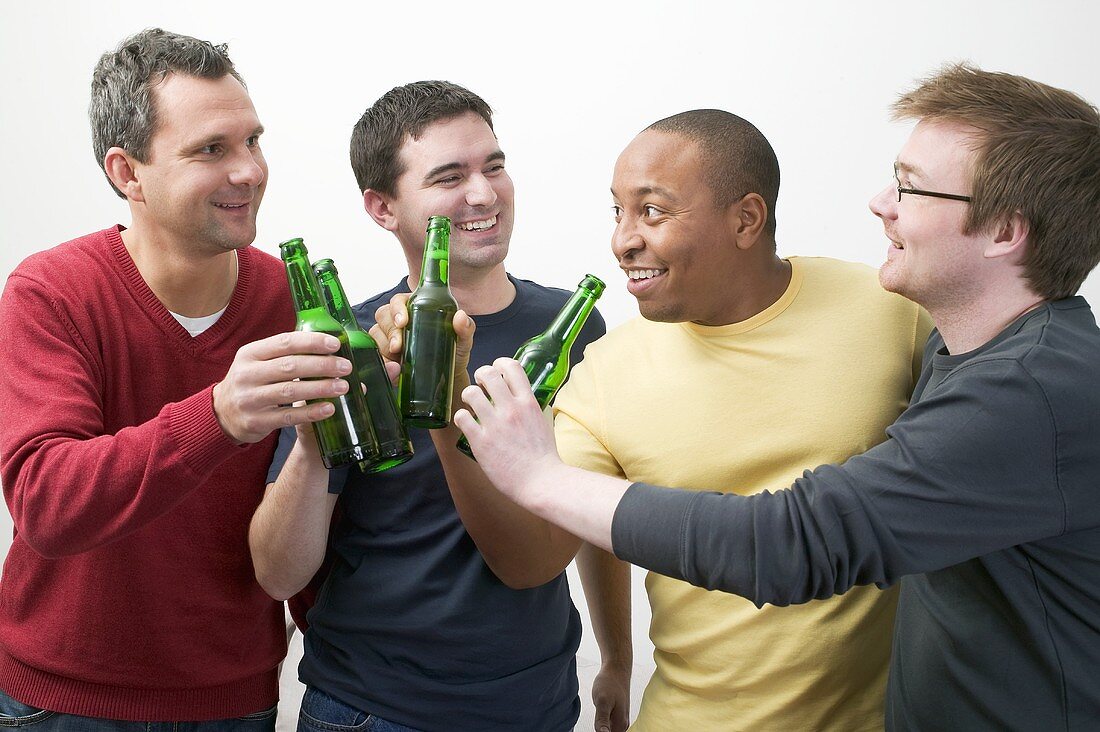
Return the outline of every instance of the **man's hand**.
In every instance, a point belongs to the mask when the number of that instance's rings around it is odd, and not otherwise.
[[[474,375],[477,385],[462,390],[461,398],[471,408],[457,410],[454,422],[465,434],[483,471],[499,490],[520,503],[521,486],[539,470],[562,465],[557,453],[551,426],[535,398],[528,377],[516,360],[508,358],[497,358],[492,365],[479,368]]]
[[[625,732],[630,723],[630,669],[624,670],[604,664],[592,682],[592,698],[595,709],[594,732]]]
[[[482,470],[497,490],[534,514],[564,529],[570,534],[611,552],[611,525],[615,509],[630,484],[626,480],[589,472],[566,465],[558,458],[551,425],[536,401],[527,376],[516,360],[499,357],[492,366],[483,366],[474,373],[477,385],[463,389],[461,396],[471,409],[459,409],[454,416],[454,423],[466,436]]]
[[[396,381],[399,370],[394,371],[389,362],[399,362],[403,353],[404,330],[408,323],[407,301],[410,297],[410,293],[400,293],[393,296],[390,302],[377,308],[375,316],[376,322],[369,331],[378,346],[392,380]],[[472,349],[475,322],[463,311],[459,310],[454,317],[453,324],[457,339],[454,371],[455,375],[455,394],[460,393],[470,382],[467,370]],[[460,401],[454,398],[453,403],[457,405]]]
[[[318,421],[332,415],[335,407],[327,402],[290,406],[294,403],[334,397],[346,393],[349,384],[339,377],[349,374],[353,365],[346,359],[333,355],[339,348],[339,340],[331,335],[306,332],[291,332],[277,335],[242,346],[238,351],[224,379],[213,387],[213,397],[215,414],[224,432],[237,443],[254,443],[266,437],[271,431],[286,426]]]

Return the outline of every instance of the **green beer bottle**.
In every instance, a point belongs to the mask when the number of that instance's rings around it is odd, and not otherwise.
[[[330,469],[356,462],[365,471],[378,455],[378,442],[373,432],[359,379],[354,370],[344,378],[348,384],[348,393],[328,400],[336,407],[333,415],[312,425],[325,467]],[[280,244],[280,252],[286,267],[289,284],[297,315],[296,330],[327,333],[340,339],[340,350],[335,354],[355,363],[346,331],[329,313],[320,294],[317,282],[308,262],[308,253],[302,239],[296,238]]]
[[[450,218],[432,215],[428,223],[423,263],[418,286],[407,301],[408,321],[405,329],[404,350],[399,385],[399,402],[403,419],[407,425],[432,429],[446,427],[450,422],[456,340],[452,322],[458,308],[448,286]]]
[[[366,401],[372,425],[379,444],[379,454],[373,464],[368,467],[368,472],[380,472],[408,461],[413,455],[413,448],[400,417],[395,395],[376,344],[372,337],[361,328],[355,317],[338,276],[338,272],[332,259],[323,259],[313,264],[313,271],[318,280],[328,311],[345,329],[354,358],[353,360],[359,380],[366,389]]]
[[[526,373],[531,384],[537,402],[543,409],[547,406],[566,379],[569,371],[570,350],[605,287],[604,282],[592,275],[586,275],[579,284],[577,289],[565,304],[545,331],[522,344],[514,356]],[[473,459],[473,454],[464,435],[456,444],[459,450]]]

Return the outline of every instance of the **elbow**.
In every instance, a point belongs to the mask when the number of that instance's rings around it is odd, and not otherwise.
[[[274,573],[264,571],[257,567],[255,574],[257,582],[267,595],[276,601],[281,602],[288,600],[305,587],[305,582],[299,584],[288,582],[286,578],[278,576]]]
[[[98,541],[88,532],[65,528],[48,522],[38,522],[16,521],[16,534],[33,552],[46,559],[57,559],[77,555],[94,549],[102,543]]]
[[[539,567],[535,566],[521,567],[501,567],[487,562],[490,569],[502,584],[513,590],[524,590],[539,587],[555,579],[564,571],[565,567]]]

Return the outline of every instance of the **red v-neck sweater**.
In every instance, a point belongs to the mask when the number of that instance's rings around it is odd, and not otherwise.
[[[239,280],[228,308],[212,328],[193,339],[146,286],[114,227],[30,256],[9,277],[0,304],[0,455],[3,489],[16,529],[0,583],[0,687],[24,703],[68,713],[125,720],[172,721],[229,718],[259,711],[277,703],[277,666],[286,651],[282,609],[255,582],[246,529],[262,494],[277,435],[251,446],[237,447],[222,433],[213,411],[212,386],[225,375],[239,346],[294,327],[294,314],[281,262],[251,247],[239,251]]]

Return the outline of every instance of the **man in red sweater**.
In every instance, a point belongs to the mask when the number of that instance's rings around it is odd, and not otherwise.
[[[90,113],[96,155],[115,191],[129,202],[133,222],[82,237],[29,257],[9,277],[0,302],[0,414],[0,463],[4,493],[16,527],[0,590],[0,726],[20,717],[38,730],[130,730],[135,722],[194,722],[193,730],[273,730],[278,690],[277,668],[286,650],[282,607],[256,584],[247,544],[247,526],[262,494],[278,427],[328,417],[333,405],[280,406],[343,393],[351,363],[332,355],[339,343],[329,335],[292,332],[294,315],[281,262],[253,248],[256,214],[266,186],[267,166],[258,143],[263,127],[224,47],[152,28],[134,36],[101,58],[94,72]]]

